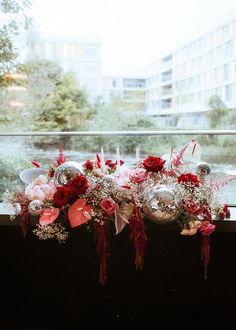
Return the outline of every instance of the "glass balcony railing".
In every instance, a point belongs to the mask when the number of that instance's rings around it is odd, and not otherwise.
[[[180,131],[139,131],[135,131],[73,132],[22,132],[0,133],[1,138],[0,145],[0,201],[5,190],[13,191],[20,184],[19,173],[24,169],[32,167],[32,160],[36,161],[46,168],[51,161],[58,155],[59,147],[62,146],[65,154],[71,160],[75,160],[82,163],[88,159],[94,159],[97,153],[101,153],[101,147],[103,147],[105,159],[109,159],[116,160],[117,154],[117,148],[119,147],[120,156],[127,163],[133,163],[137,158],[137,153],[140,160],[152,155],[160,157],[170,154],[171,150],[178,150],[183,147],[186,143],[194,139],[201,146],[201,160],[207,162],[211,169],[211,177],[224,177],[229,178],[236,175],[236,151],[235,147],[236,139],[236,130]],[[226,191],[228,203],[232,205],[236,204],[236,180],[234,180],[227,185]]]

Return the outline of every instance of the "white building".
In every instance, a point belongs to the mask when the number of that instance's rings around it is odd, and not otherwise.
[[[118,101],[122,101],[128,110],[145,111],[145,78],[141,76],[132,75],[132,76],[127,75],[125,76],[104,76],[102,80],[103,82],[102,86],[103,88],[102,94],[104,103],[108,103],[116,100]]]
[[[77,36],[78,35],[69,35],[41,34],[40,36],[32,45],[30,57],[37,57],[50,60],[58,63],[62,67],[65,72],[74,72],[81,86],[87,90],[91,100],[102,94],[101,93],[101,47],[100,42],[97,38]]]
[[[218,95],[230,109],[236,109],[236,13],[232,13],[230,17],[226,17],[214,27],[204,34],[167,54],[146,67],[146,96],[145,100],[147,113],[156,117],[166,125],[171,125],[175,116],[179,117],[178,125],[182,127],[204,127],[206,120],[204,115],[209,109],[208,100],[213,95]]]

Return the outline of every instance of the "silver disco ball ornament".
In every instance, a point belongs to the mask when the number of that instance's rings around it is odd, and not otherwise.
[[[54,177],[54,181],[56,186],[61,186],[67,184],[70,180],[79,175],[83,175],[85,174],[85,170],[83,166],[79,163],[74,161],[69,161],[62,164],[56,169]]]
[[[143,207],[144,213],[146,218],[156,223],[161,224],[167,224],[176,220],[177,220],[179,214],[179,210],[177,200],[175,199],[175,195],[171,188],[164,185],[160,185],[158,186],[154,186],[151,190],[150,188],[145,192],[145,196],[143,202]]]
[[[44,210],[44,203],[40,200],[33,200],[29,203],[28,208],[28,210],[31,215],[33,215],[38,216],[42,214]]]
[[[196,173],[199,175],[203,175],[205,176],[209,174],[211,170],[209,164],[205,162],[201,161],[202,162],[198,162],[196,165]]]

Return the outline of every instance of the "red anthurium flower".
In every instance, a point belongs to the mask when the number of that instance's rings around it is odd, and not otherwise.
[[[78,200],[69,208],[68,213],[68,217],[70,224],[72,228],[78,226],[79,226],[85,223],[89,220],[90,220],[92,212],[92,208],[90,205],[86,205],[87,200],[84,198],[82,198]]]
[[[59,214],[59,208],[48,208],[46,209],[45,209],[39,220],[40,225],[47,225],[55,221],[57,218]]]

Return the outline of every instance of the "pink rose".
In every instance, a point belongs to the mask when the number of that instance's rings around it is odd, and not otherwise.
[[[112,200],[108,198],[104,198],[100,204],[100,206],[107,214],[111,214],[114,213],[116,205],[115,204],[113,200],[112,202]]]
[[[34,183],[31,183],[27,185],[25,189],[25,195],[28,200],[33,200],[37,199],[43,201],[45,197],[45,195],[43,191],[41,190],[41,186],[37,185],[34,185]]]
[[[215,225],[214,225],[207,221],[203,221],[201,225],[200,229],[199,229],[203,236],[207,236],[213,233],[215,229]]]
[[[47,184],[45,184],[41,186],[41,190],[43,191],[45,195],[45,199],[49,201],[50,201],[54,198],[53,197],[57,190],[55,185],[52,181]]]
[[[138,168],[134,169],[130,174],[129,177],[130,181],[134,182],[135,183],[141,183],[146,180],[148,172],[147,174],[147,171],[143,168]]]
[[[46,183],[47,181],[47,177],[43,175],[39,175],[38,177],[34,179],[34,184],[37,185],[42,185]]]

